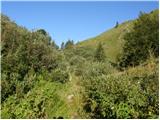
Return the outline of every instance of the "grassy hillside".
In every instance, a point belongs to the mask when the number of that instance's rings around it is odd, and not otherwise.
[[[118,25],[118,27],[115,27],[111,29],[106,31],[99,35],[95,37],[87,39],[77,44],[77,47],[89,47],[95,49],[97,46],[99,42],[101,42],[105,50],[105,53],[109,60],[114,62],[117,55],[121,52],[124,41],[123,40],[123,36],[124,36],[126,32],[128,32],[132,29],[133,25],[136,20],[130,20]],[[155,10],[151,12],[150,15],[151,19],[154,15],[158,15],[159,10]]]
[[[133,21],[128,21],[126,22],[125,22],[119,25],[117,28],[113,28],[93,38],[88,39],[83,41],[78,44],[78,47],[92,47],[93,49],[97,47],[98,43],[101,42],[105,50],[106,56],[107,56],[109,60],[114,61],[116,56],[117,56],[117,54],[121,51],[123,43],[123,35],[132,28],[133,24]]]

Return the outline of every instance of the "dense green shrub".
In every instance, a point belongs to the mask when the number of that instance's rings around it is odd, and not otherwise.
[[[80,66],[84,64],[85,62],[85,58],[84,58],[80,56],[76,56],[76,55],[72,57],[69,62],[71,66]]]
[[[95,52],[95,53],[94,57],[95,61],[102,62],[104,62],[106,58],[105,53],[103,47],[101,43],[99,43]]]
[[[2,65],[1,67],[2,69],[2,98],[2,102],[8,97],[13,94],[17,93],[21,96],[20,94],[25,94],[33,87],[34,81],[35,79],[31,76],[34,76],[30,72],[31,68],[36,73],[40,73],[42,69],[47,69],[45,70],[50,71],[57,68],[61,62],[63,57],[57,50],[51,39],[51,37],[43,30],[33,31],[31,32],[24,28],[19,26],[15,23],[11,21],[8,17],[7,17],[3,15],[1,16],[2,28],[2,39],[1,43],[2,43],[1,49],[2,57],[1,61]]]
[[[4,78],[2,79],[1,80],[1,100],[2,102],[5,101],[6,98],[10,95],[14,94],[15,92],[15,86],[14,82],[8,80],[8,76],[6,74],[2,73],[1,76],[1,78]]]
[[[81,56],[76,55],[72,57],[69,62],[70,66],[70,70],[77,76],[79,76],[83,74],[84,68],[86,64],[86,59]]]
[[[69,81],[69,73],[67,71],[63,71],[59,69],[55,69],[57,70],[53,70],[51,73],[51,79],[52,81],[56,81],[59,82],[64,83],[68,81]]]
[[[40,119],[52,118],[61,116],[65,118],[67,116],[64,116],[63,110],[59,108],[66,107],[66,105],[64,102],[56,92],[57,92],[57,89],[61,89],[59,87],[63,88],[63,86],[61,86],[58,84],[44,80],[41,76],[37,76],[37,79],[41,82],[37,82],[35,85],[35,87],[26,94],[23,99],[16,95],[13,95],[8,98],[2,106],[1,117],[3,118],[22,119],[33,119],[42,118]],[[58,112],[59,109],[61,112],[62,113]]]
[[[148,66],[141,67],[132,69],[123,73],[116,73],[107,75],[100,75],[96,76],[88,77],[83,80],[84,82],[83,86],[84,85],[86,89],[84,110],[89,114],[90,118],[144,118],[157,118],[158,116],[158,69],[157,64],[153,63],[153,64],[149,63]],[[145,69],[149,69],[146,72]]]
[[[76,49],[74,51],[75,55],[81,56],[87,60],[88,61],[93,61],[94,55],[94,51],[93,53],[94,49],[91,47],[88,46],[84,47],[76,47]]]
[[[70,61],[71,58],[75,56],[82,57],[89,61],[93,61],[94,55],[94,51],[93,53],[94,49],[93,48],[86,46],[88,47],[79,47],[75,45],[73,48],[69,49],[65,49],[64,52],[65,57],[67,61]]]
[[[159,53],[159,19],[158,15],[159,11],[157,10],[151,13],[152,14],[141,13],[138,19],[135,21],[133,29],[124,36],[125,45],[124,43],[124,45],[122,54],[118,57],[117,61],[120,68],[123,67],[134,66],[138,65],[146,60],[149,56],[150,52],[156,57],[158,57]]]
[[[101,63],[103,62],[89,62],[91,63],[86,63],[84,68],[83,69],[83,75],[82,73],[83,79],[86,79],[99,76],[103,75],[107,75],[112,73],[116,70],[107,62],[103,63],[105,62]]]

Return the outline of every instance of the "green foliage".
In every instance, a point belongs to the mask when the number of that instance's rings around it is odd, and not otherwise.
[[[120,25],[116,28],[117,29],[113,28],[102,33],[96,36],[97,37],[90,38],[86,40],[82,41],[77,44],[77,47],[82,48],[89,48],[89,50],[86,50],[86,52],[89,52],[90,49],[92,53],[94,53],[93,51],[98,47],[94,47],[97,46],[100,42],[103,46],[106,58],[110,61],[115,62],[116,62],[116,58],[119,53],[121,52],[123,44],[124,44],[123,37],[125,34],[127,32],[132,28],[133,24],[134,21],[127,21],[121,24],[118,24]],[[86,56],[85,58],[87,58]]]
[[[74,41],[72,40],[68,40],[65,44],[65,48],[68,49],[73,47],[74,43]]]
[[[96,62],[93,62],[89,63],[85,64],[85,65],[82,76],[83,76],[84,79],[89,79],[87,78],[91,79],[95,77],[97,77],[103,75],[107,75],[113,73],[115,70],[110,64],[106,62],[107,63]]]
[[[25,94],[32,88],[34,83],[34,79],[33,74],[40,72],[43,69],[50,71],[57,68],[62,59],[60,54],[53,45],[50,37],[45,30],[41,29],[32,33],[24,28],[17,26],[16,23],[11,22],[10,19],[3,15],[2,16],[2,45],[1,49],[2,57],[2,85],[3,89],[2,94],[2,102],[9,96],[17,93],[20,94]],[[32,72],[34,71],[35,73]]]
[[[157,30],[157,15],[158,11],[154,11],[150,14],[142,14],[138,20],[134,21],[130,21],[119,25],[116,29],[114,28],[100,35],[88,41],[81,42],[75,45],[73,41],[69,40],[66,44],[62,43],[61,50],[57,50],[57,46],[48,34],[43,28],[36,31],[29,31],[13,22],[6,16],[2,15],[1,22],[2,23],[1,46],[2,60],[1,87],[2,110],[1,108],[2,118],[24,118],[22,119],[30,118],[34,119],[39,118],[43,119],[60,118],[110,118],[108,119],[115,118],[124,119],[133,118],[137,119],[144,118],[150,119],[154,118],[158,118],[159,110],[159,97],[158,64],[157,55],[158,57]],[[125,35],[125,41],[123,54],[119,57],[120,67],[131,65],[140,65],[121,72],[113,68],[115,58],[120,51],[123,43],[122,39],[124,34],[129,31],[131,31]],[[135,21],[135,23],[133,30],[129,29]],[[133,54],[134,47],[136,52],[139,50],[139,53]],[[96,49],[94,45],[98,45]]]
[[[101,43],[99,43],[95,53],[94,59],[95,57],[95,61],[102,62],[106,61],[105,60],[105,55],[103,47]]]
[[[1,100],[2,102],[10,95],[14,93],[15,93],[15,85],[12,81],[8,81],[8,76],[6,74],[2,73],[1,76],[3,79],[1,79],[1,90],[2,88],[1,95]]]
[[[124,36],[125,43],[124,45],[122,54],[119,56],[117,61],[119,66],[122,67],[134,66],[138,65],[146,60],[149,56],[149,55],[151,51],[155,57],[158,57],[159,51],[159,23],[158,10],[156,10],[149,14],[141,13],[138,19],[135,21],[133,29],[128,33]]]
[[[78,65],[79,66],[85,63],[85,59],[83,57],[76,55],[74,56],[70,59],[70,65],[73,66]]]
[[[158,70],[157,63],[149,63],[146,66],[137,68],[131,69],[123,73],[117,73],[106,75],[100,75],[96,77],[94,76],[87,79],[85,77],[84,81],[84,85],[86,89],[86,95],[85,93],[86,98],[84,102],[84,110],[89,114],[90,118],[107,118],[105,119],[111,118],[109,119],[117,118],[121,119],[122,118],[157,118],[158,116]],[[148,71],[145,70],[148,69]]]
[[[80,56],[76,55],[72,57],[69,62],[71,67],[73,70],[72,70],[76,76],[81,76],[83,74],[84,68],[86,64],[86,59]]]
[[[61,49],[63,50],[65,47],[65,45],[63,41],[61,44]]]
[[[117,20],[115,27],[116,29],[119,25],[119,24]]]
[[[67,61],[70,61],[71,58],[75,56],[82,57],[82,59],[86,59],[88,61],[93,61],[94,53],[93,51],[95,50],[89,47],[79,47],[75,46],[74,48],[69,49],[65,49],[64,52],[65,57]]]
[[[20,99],[19,96],[10,96],[7,100],[2,106],[2,118],[12,118],[16,119],[23,118],[33,119],[39,118],[44,119],[48,118],[61,117],[59,116],[66,118],[68,117],[67,110],[67,107],[65,103],[56,92],[57,92],[58,89],[63,88],[63,86],[61,86],[52,82],[45,81],[40,76],[38,77],[40,82],[36,83],[34,89],[33,89],[28,93],[24,96],[24,99]],[[66,109],[62,109],[62,108],[66,108]]]
[[[67,71],[63,71],[59,69],[55,69],[57,70],[53,70],[51,73],[51,79],[52,81],[56,81],[59,82],[64,83],[68,81],[69,81],[69,75]]]
[[[47,34],[47,33],[44,29],[40,29],[36,31],[46,36]]]

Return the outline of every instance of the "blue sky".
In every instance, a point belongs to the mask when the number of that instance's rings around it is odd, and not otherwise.
[[[153,10],[158,8],[158,1],[150,2],[152,1],[144,2],[125,2],[127,1],[122,2],[112,1],[114,2],[109,2],[105,1],[101,2],[49,2],[31,2],[27,1],[29,2],[2,2],[2,13],[8,16],[19,25],[24,26],[30,30],[35,29],[43,28],[44,29],[49,33],[52,38],[56,43],[56,44],[60,45],[62,41],[66,41],[69,39],[73,39],[75,42],[87,39],[88,38],[93,37],[115,26],[117,20],[120,24],[121,23],[128,20],[134,19],[138,17],[140,11],[149,12]]]

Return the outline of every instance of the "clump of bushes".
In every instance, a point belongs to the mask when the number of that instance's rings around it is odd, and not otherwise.
[[[72,57],[69,62],[71,71],[74,72],[75,75],[77,76],[81,76],[83,74],[86,63],[86,59],[81,56],[76,55]]]
[[[58,91],[60,86],[62,88],[64,87],[56,84],[57,83],[47,81],[40,76],[38,76],[37,80],[41,81],[37,83],[36,83],[35,87],[32,89],[26,94],[25,94],[24,98],[20,98],[19,96],[15,95],[9,96],[9,97],[2,105],[2,110],[1,114],[2,118],[22,119],[35,119],[39,118],[44,119],[53,118],[59,116],[67,117],[61,112],[65,112],[65,109],[59,109],[63,107],[67,108],[65,103],[56,92]],[[60,111],[59,113],[57,112]]]
[[[132,69],[128,71],[120,73],[115,74],[117,73],[106,75],[100,75],[96,77],[94,76],[84,80],[84,85],[86,89],[86,92],[85,96],[86,98],[84,102],[84,109],[88,114],[90,117],[88,118],[98,118],[96,119],[103,118],[107,119],[110,118],[120,118],[118,119],[124,118],[128,119],[129,118],[158,118],[158,72],[157,63],[152,64],[152,68],[149,67],[151,63],[149,63],[145,66],[141,67]],[[145,71],[147,70],[145,69],[151,69],[149,70]]]
[[[53,70],[51,73],[51,79],[52,81],[56,81],[62,83],[67,83],[65,82],[69,81],[69,73],[66,71],[61,70],[59,69],[55,69],[57,70]]]
[[[125,68],[131,66],[136,66],[146,61],[149,57],[150,52],[156,57],[160,56],[159,55],[159,16],[158,18],[159,11],[157,10],[155,11],[154,11],[149,14],[144,13],[140,13],[140,15],[139,17],[134,23],[133,29],[129,32],[125,34],[124,39],[124,44],[122,53],[118,56],[117,60],[118,68],[120,69]]]
[[[17,24],[13,22],[7,17],[3,15],[1,15],[2,21],[2,45],[1,49],[2,55],[2,62],[1,60],[2,66],[2,97],[2,102],[6,100],[10,95],[14,95],[15,94],[19,91],[19,95],[21,93],[20,92],[24,95],[32,88],[36,79],[33,74],[41,74],[43,69],[44,69],[49,72],[59,67],[63,60],[63,56],[62,54],[58,52],[57,47],[49,35],[46,31],[42,29],[35,31],[29,31],[26,29],[17,25]],[[65,73],[60,73],[63,75],[65,74],[65,80],[67,76],[67,74]],[[30,69],[33,69],[34,73],[31,73]]]
[[[91,62],[86,64],[82,75],[84,79],[92,78],[95,77],[103,75],[107,75],[112,73],[116,70],[107,62],[103,63],[105,62]]]

